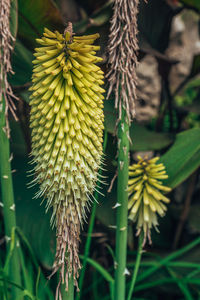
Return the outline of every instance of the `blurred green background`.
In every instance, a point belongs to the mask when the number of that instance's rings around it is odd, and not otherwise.
[[[200,243],[191,244],[199,237],[200,228],[200,107],[200,0],[150,0],[147,2],[141,1],[139,6],[138,27],[139,52],[138,83],[137,115],[131,126],[131,163],[135,160],[138,153],[153,156],[160,155],[160,161],[164,163],[169,177],[166,184],[174,189],[169,196],[171,200],[166,216],[158,221],[160,233],[153,232],[152,237],[153,245],[147,245],[143,257],[135,290],[135,299],[200,299]],[[15,74],[8,78],[18,99],[17,108],[18,123],[10,115],[11,137],[10,141],[13,157],[12,166],[17,220],[17,224],[21,231],[20,240],[23,254],[21,258],[22,272],[22,299],[53,299],[57,279],[55,275],[49,283],[46,278],[51,272],[55,251],[55,233],[49,226],[50,213],[45,214],[45,205],[32,198],[39,187],[27,188],[27,184],[32,179],[26,175],[31,168],[29,156],[31,149],[29,122],[29,89],[31,78],[33,53],[36,46],[35,39],[42,35],[44,27],[62,32],[68,21],[73,22],[74,32],[78,34],[100,33],[100,55],[104,59],[100,66],[106,73],[108,34],[109,36],[109,22],[112,15],[112,1],[98,0],[59,0],[55,1],[45,0],[12,0],[11,17],[12,32],[17,37],[11,61]],[[110,299],[109,286],[111,281],[108,272],[113,276],[114,266],[113,250],[115,246],[115,231],[112,227],[115,223],[115,215],[112,207],[116,201],[116,181],[113,186],[112,191],[108,194],[108,189],[116,170],[116,154],[117,146],[115,133],[116,114],[114,108],[114,98],[105,101],[105,130],[108,134],[105,160],[107,181],[108,185],[103,186],[104,197],[100,196],[98,202],[89,263],[86,273],[81,299]],[[135,259],[137,241],[134,224],[130,223],[128,241],[128,270],[132,271]],[[0,267],[2,266],[6,256],[3,219],[3,212],[0,208]],[[9,285],[1,267],[0,278],[0,299],[11,299],[9,295]],[[84,246],[87,235],[87,224],[85,224],[81,237],[80,255],[84,250]],[[181,253],[171,257],[172,253],[190,243],[191,246]],[[180,285],[183,281],[189,292],[184,293]],[[127,276],[127,287],[129,284],[129,276]],[[163,264],[164,257],[169,259]],[[98,263],[105,269],[100,269]],[[148,273],[154,267],[153,271]]]

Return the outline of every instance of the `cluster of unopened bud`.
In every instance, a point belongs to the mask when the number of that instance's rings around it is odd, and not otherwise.
[[[130,211],[129,217],[132,221],[136,222],[137,226],[138,234],[143,230],[144,234],[144,243],[147,236],[151,243],[151,239],[150,232],[153,226],[157,229],[158,222],[157,219],[157,214],[163,217],[167,209],[165,203],[169,203],[170,201],[167,197],[162,194],[164,193],[171,192],[171,188],[163,185],[162,180],[167,179],[168,175],[166,174],[165,167],[162,163],[158,164],[155,163],[159,160],[159,156],[149,160],[146,158],[142,158],[138,155],[138,163],[134,164],[129,167],[129,179],[128,184],[129,200],[128,207]]]

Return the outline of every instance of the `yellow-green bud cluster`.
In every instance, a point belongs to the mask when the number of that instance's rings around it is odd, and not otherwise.
[[[156,164],[159,159],[159,157],[154,158],[149,160],[143,159],[138,155],[138,163],[131,166],[129,166],[129,177],[128,186],[129,198],[128,207],[130,210],[129,218],[133,221],[137,223],[138,235],[143,228],[144,233],[144,242],[145,242],[147,235],[151,243],[150,231],[153,226],[157,229],[158,222],[157,221],[157,213],[162,217],[164,216],[167,209],[165,203],[169,203],[170,201],[167,197],[162,194],[164,193],[171,192],[171,188],[163,185],[162,180],[168,178],[168,175],[166,174],[165,167],[162,163]]]
[[[103,90],[100,86],[104,83],[103,71],[95,64],[103,59],[95,55],[99,47],[92,44],[100,35],[76,36],[66,30],[64,34],[44,29],[43,37],[36,40],[41,46],[35,49],[33,64],[34,64],[31,89],[32,93],[30,102],[31,108],[30,126],[32,130],[32,154],[34,158],[36,177],[34,181],[40,183],[40,190],[36,196],[47,198],[47,209],[53,206],[53,212],[51,222],[57,226],[57,247],[56,260],[54,266],[55,271],[61,267],[61,280],[64,281],[64,264],[67,265],[69,277],[73,273],[75,279],[78,275],[78,270],[80,266],[78,255],[78,249],[80,226],[85,215],[85,210],[95,187],[102,155],[102,146],[104,125],[103,104]]]

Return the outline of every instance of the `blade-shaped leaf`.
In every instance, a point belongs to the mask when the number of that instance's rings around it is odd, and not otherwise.
[[[91,30],[91,28],[98,27],[103,25],[107,22],[108,22],[112,15],[112,5],[111,7],[112,1],[109,0],[102,6],[98,9],[92,14],[88,17],[87,17],[80,21],[75,23],[74,26],[74,30],[75,32],[82,33],[88,30]]]
[[[196,55],[193,57],[193,60],[191,70],[189,76],[187,77],[192,78],[195,76],[200,73],[200,54]]]
[[[199,223],[200,215],[200,204],[198,203],[194,204],[190,207],[190,209],[188,219],[188,224],[191,230],[195,233],[199,233],[200,231],[200,221]]]
[[[17,0],[13,0],[11,1],[10,16],[10,29],[13,36],[14,37],[16,37],[17,33],[18,25],[18,4]]]
[[[42,0],[44,1],[36,0],[18,0],[18,4],[19,10],[18,9],[19,17],[19,37],[25,41],[28,47],[35,45],[35,38],[37,38],[43,33],[44,27],[48,27],[50,29],[59,29],[63,28],[63,21],[60,13],[54,2],[50,0]]]
[[[186,5],[186,7],[193,9],[198,12],[200,13],[200,1],[198,0],[180,0],[180,2]]]
[[[32,68],[32,64],[33,56],[30,50],[28,50],[18,39],[15,44],[14,52],[13,53],[12,58],[12,62],[13,70],[15,73],[14,75],[10,75],[9,78],[9,82],[14,86],[24,85],[25,84],[31,80]]]
[[[188,178],[200,165],[200,128],[195,128],[183,132],[178,134],[177,135],[175,142],[171,148],[160,158],[159,162],[163,163],[166,167],[166,170],[169,177],[165,182],[165,184],[173,188],[175,187]]]
[[[173,136],[167,133],[158,133],[147,129],[143,126],[133,122],[130,129],[130,135],[132,142],[130,146],[130,150],[135,151],[159,150],[165,148],[171,144],[173,140]]]
[[[28,188],[28,182],[29,184],[34,177],[30,177],[27,171],[31,169],[28,164],[24,156],[16,156],[14,152],[14,157],[12,166],[15,170],[13,177],[14,188],[16,204],[16,210],[17,224],[29,242],[37,258],[46,269],[51,268],[54,259],[55,243],[55,233],[50,227],[50,220],[51,212],[45,213],[45,203],[41,204],[41,199],[34,199],[34,193],[38,191],[39,187],[37,186],[33,188]]]
[[[143,1],[140,1],[138,20],[139,37],[139,42],[141,50],[144,46],[150,45],[150,47],[162,53],[165,51],[168,46],[171,27],[172,20],[174,16],[178,11],[167,4],[167,2],[163,0],[152,0],[147,2]]]
[[[130,145],[130,150],[133,151],[142,151],[155,150],[159,150],[168,146],[172,143],[173,139],[173,136],[167,133],[159,133],[152,131],[148,130],[145,126],[139,124],[133,121],[130,130],[130,135],[132,142]],[[105,127],[108,132],[113,134],[115,130],[116,122],[116,112],[114,108],[114,105],[113,100],[108,100],[110,101],[105,101],[104,105],[105,121]]]

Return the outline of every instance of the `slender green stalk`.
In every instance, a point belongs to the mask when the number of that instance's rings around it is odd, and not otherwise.
[[[80,276],[79,283],[79,287],[80,291],[76,296],[76,300],[79,300],[81,297],[83,283],[86,269],[87,261],[87,259],[89,256],[90,249],[91,243],[92,234],[94,226],[96,211],[97,202],[95,200],[92,207],[92,209],[89,224],[88,229],[87,238],[84,251],[84,255],[83,264]],[[108,135],[106,130],[104,136],[103,150],[104,152],[105,153],[107,142]],[[95,192],[94,197],[97,201],[99,196],[98,192]],[[103,173],[102,172],[101,168],[99,171],[99,174]],[[97,183],[97,187],[98,186],[101,184]]]
[[[127,189],[128,183],[129,149],[129,127],[126,118],[126,111],[122,107],[122,116],[119,122],[118,127],[118,178],[117,195],[117,202],[116,207],[117,211],[116,232],[116,250],[115,273],[115,277],[114,300],[125,300],[125,283],[127,247],[127,237],[128,215],[128,193]]]
[[[128,295],[127,300],[131,300],[135,285],[137,277],[137,275],[138,273],[141,260],[142,253],[143,239],[144,237],[143,230],[140,234],[138,244],[138,249],[137,254],[136,261],[133,274],[130,287]]]
[[[73,277],[72,275],[69,279],[68,284],[68,291],[65,290],[65,286],[63,283],[61,287],[62,300],[74,300],[74,282]]]
[[[10,149],[9,140],[4,130],[6,125],[5,112],[5,100],[2,96],[2,106],[0,112],[0,175],[1,191],[3,211],[4,219],[5,233],[5,237],[7,244],[6,243],[7,249],[7,254],[10,248],[10,242],[12,229],[16,227],[16,223],[15,208],[13,187],[12,178],[10,158]],[[15,247],[13,254],[10,261],[10,269],[9,273],[11,281],[15,282],[15,283],[20,285],[20,268],[17,248]],[[13,287],[13,299],[17,299],[19,295],[19,290]]]

